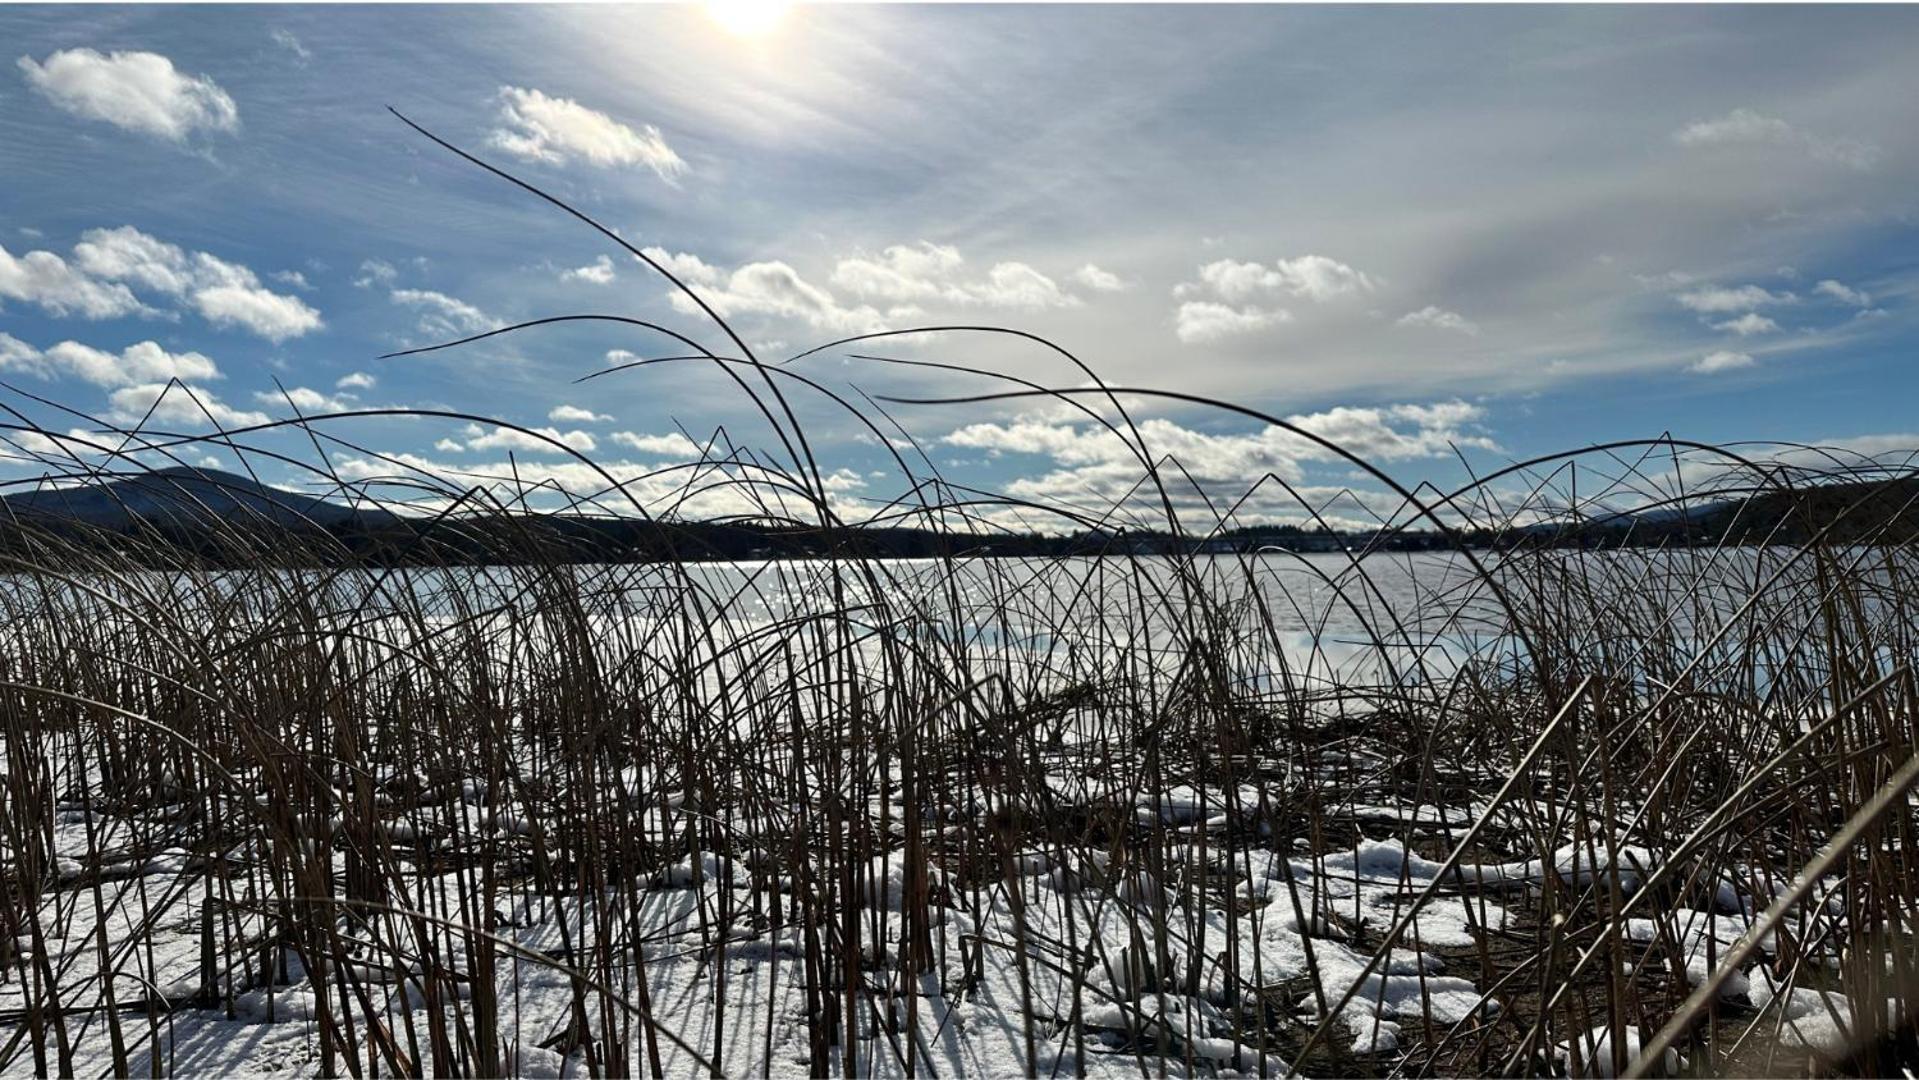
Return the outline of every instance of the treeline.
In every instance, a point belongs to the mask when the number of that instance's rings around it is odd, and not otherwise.
[[[109,552],[155,567],[362,565],[386,567],[671,561],[739,561],[756,559],[1140,556],[1183,554],[1245,554],[1274,549],[1301,553],[1426,551],[1461,546],[1494,550],[1792,543],[1906,544],[1919,538],[1919,477],[1764,491],[1696,506],[1505,529],[1343,531],[1285,525],[1239,527],[1200,537],[1157,531],[1088,530],[1070,535],[971,532],[905,527],[804,527],[760,521],[690,522],[566,514],[481,513],[434,517],[353,511],[334,503],[307,502],[298,515],[231,503],[215,515],[201,502],[192,511],[71,515],[40,509],[0,514],[0,557],[19,568],[48,550]]]

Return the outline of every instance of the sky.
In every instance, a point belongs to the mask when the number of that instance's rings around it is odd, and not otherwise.
[[[1091,385],[1067,351],[1108,384],[1224,399],[1326,436],[1402,482],[1447,485],[1518,459],[1620,439],[1775,440],[1885,453],[1918,448],[1919,246],[1919,11],[1898,7],[790,6],[749,3],[642,7],[0,7],[0,395],[14,422],[0,480],[15,487],[143,431],[202,432],[354,410],[412,410],[245,435],[241,440],[362,481],[416,475],[458,488],[513,477],[585,498],[623,480],[622,506],[691,517],[739,513],[752,485],[691,483],[686,463],[730,453],[781,462],[782,438],[721,365],[676,361],[575,381],[621,362],[690,352],[665,334],[622,323],[570,321],[402,359],[380,355],[557,314],[608,314],[665,325],[725,357],[742,350],[656,271],[559,209],[432,144],[387,109],[589,214],[687,284],[768,364],[850,335],[958,324],[1014,328],[1059,345],[984,332],[905,335],[796,359],[780,377],[836,513],[883,520],[907,486],[894,453],[961,486],[1091,514],[1139,505],[1137,452],[1101,424],[1116,414],[1099,399],[893,405],[878,399],[974,396],[1014,387],[990,375],[856,358],[875,355],[978,369],[1061,389]],[[1207,516],[1271,476],[1235,521],[1299,520],[1306,504],[1350,524],[1393,508],[1380,484],[1320,446],[1237,412],[1140,395],[1122,398],[1150,456],[1179,466],[1181,512]],[[262,480],[300,487],[313,475],[271,455],[248,456]],[[187,460],[236,469],[234,451],[197,446]]]

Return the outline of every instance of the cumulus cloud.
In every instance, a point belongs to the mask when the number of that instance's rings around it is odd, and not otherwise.
[[[836,333],[855,334],[871,332],[886,328],[886,317],[871,305],[843,305],[825,288],[808,282],[790,265],[782,261],[753,262],[723,274],[690,255],[662,253],[668,256],[659,262],[713,270],[707,280],[691,279],[700,286],[700,296],[724,317],[747,314],[800,319],[816,328]],[[699,314],[699,308],[690,297],[676,290],[668,295],[673,306],[684,314]]]
[[[565,447],[583,453],[592,453],[597,447],[597,442],[591,434],[581,430],[562,431],[551,427],[535,429],[531,432],[497,426],[489,430],[472,423],[464,429],[463,450],[479,452],[498,450],[551,454],[565,453]]]
[[[685,170],[685,164],[654,125],[642,125],[638,130],[571,99],[551,97],[538,90],[506,86],[498,91],[500,127],[489,133],[490,145],[521,158],[559,165],[577,158],[599,167],[647,167],[663,179],[672,180]]]
[[[1329,257],[1309,254],[1265,264],[1228,258],[1215,260],[1197,267],[1198,281],[1181,283],[1173,289],[1174,298],[1182,301],[1174,312],[1175,335],[1183,342],[1196,345],[1246,335],[1293,319],[1292,311],[1271,305],[1270,300],[1283,295],[1319,303],[1378,289],[1378,279]]]
[[[108,418],[124,425],[149,424],[196,429],[211,426],[230,428],[270,423],[271,417],[259,411],[235,409],[223,403],[210,391],[186,384],[153,382],[121,387],[113,391],[109,398]]]
[[[128,283],[184,301],[214,325],[239,327],[276,343],[314,331],[324,326],[320,313],[298,297],[268,290],[251,269],[202,252],[190,252],[144,233],[130,225],[117,228],[87,230],[73,250],[75,265],[97,279]]]
[[[1754,358],[1747,353],[1729,350],[1719,350],[1711,353],[1689,366],[1688,371],[1700,374],[1711,374],[1754,366]]]
[[[1747,285],[1734,288],[1704,287],[1677,294],[1676,299],[1682,306],[1701,314],[1728,314],[1750,311],[1758,307],[1791,303],[1797,298],[1791,293],[1773,293],[1757,285]]]
[[[1818,282],[1814,289],[1815,293],[1829,297],[1842,303],[1861,308],[1870,307],[1873,298],[1865,291],[1853,288],[1833,279],[1826,279]]]
[[[105,388],[141,383],[164,382],[169,379],[202,380],[222,378],[213,361],[198,352],[170,352],[152,340],[135,343],[116,353],[67,340],[42,351],[10,335],[0,334],[0,368],[22,371],[42,378],[71,377]]]
[[[1827,139],[1802,130],[1782,119],[1744,108],[1736,108],[1723,116],[1694,122],[1673,133],[1672,139],[1680,145],[1689,147],[1739,145],[1775,145],[1795,147],[1813,158],[1860,170],[1871,169],[1883,154],[1879,146],[1853,139]]]
[[[1122,291],[1130,287],[1119,275],[1088,262],[1073,273],[1073,279],[1086,288],[1101,292],[1115,292]]]
[[[56,316],[75,315],[96,320],[114,318],[132,314],[154,315],[158,313],[142,303],[126,285],[95,280],[52,252],[37,249],[16,257],[0,244],[0,297],[33,304]]]
[[[45,378],[49,373],[42,351],[0,330],[0,370],[23,372]]]
[[[703,453],[701,447],[683,434],[676,432],[659,435],[620,431],[611,436],[614,442],[645,454],[689,460],[699,460]]]
[[[696,255],[688,253],[674,253],[658,247],[646,247],[641,250],[647,257],[684,282],[692,284],[715,284],[724,276],[719,269],[705,262]]]
[[[56,51],[40,62],[24,55],[16,61],[30,86],[52,104],[74,115],[111,124],[130,131],[180,143],[195,131],[235,132],[239,127],[238,110],[231,96],[206,75],[188,75],[176,69],[168,57],[145,51],[117,51],[103,54],[89,47]]]
[[[919,245],[891,245],[875,256],[863,255],[839,259],[829,279],[831,284],[864,299],[899,304],[943,301],[950,304],[1033,310],[1077,305],[1080,301],[1062,289],[1052,278],[1023,262],[1005,261],[994,264],[981,279],[964,277],[965,259],[955,247],[922,241]]]
[[[260,404],[269,407],[290,408],[301,413],[330,412],[348,411],[356,407],[351,401],[306,387],[294,387],[285,390],[261,391],[253,393],[254,400]]]
[[[1205,344],[1247,334],[1292,320],[1291,312],[1282,309],[1238,308],[1211,301],[1188,301],[1179,305],[1175,315],[1175,332],[1180,341],[1190,344]]]
[[[432,480],[451,490],[466,492],[478,486],[500,503],[540,502],[543,492],[549,504],[561,504],[561,494],[595,498],[607,511],[632,514],[635,502],[656,518],[703,519],[732,516],[763,516],[768,513],[804,514],[811,508],[781,507],[781,501],[795,498],[790,480],[749,461],[705,462],[692,474],[675,462],[605,461],[591,465],[570,459],[522,459],[452,464],[404,452],[376,459],[345,456],[336,461],[337,472],[347,480],[388,480],[400,474]],[[863,507],[857,496],[866,479],[844,467],[822,477],[832,509],[845,520],[858,522]],[[609,492],[609,475],[620,487]]]
[[[496,328],[500,323],[475,306],[438,291],[414,289],[394,289],[389,294],[392,303],[413,308],[420,312],[419,328],[422,333],[444,338],[469,335]]]
[[[1197,295],[1206,289],[1227,302],[1236,302],[1281,292],[1320,303],[1351,294],[1375,291],[1379,283],[1372,276],[1331,258],[1313,253],[1294,258],[1278,260],[1271,265],[1227,259],[1216,260],[1200,266],[1198,272],[1202,285],[1181,285],[1179,295]]]
[[[550,420],[563,423],[589,423],[612,422],[614,417],[568,404],[560,404],[550,410],[547,417]]]
[[[371,389],[376,385],[377,381],[375,377],[367,373],[355,371],[336,380],[335,388],[343,391]]]
[[[1779,329],[1778,323],[1772,319],[1754,312],[1749,312],[1736,318],[1711,324],[1715,329],[1730,332],[1742,337],[1774,332]]]
[[[985,451],[990,457],[1014,453],[1048,457],[1054,466],[1047,472],[1019,477],[1006,487],[1007,495],[1054,505],[1084,500],[1094,508],[1144,500],[1141,465],[1127,445],[1104,428],[1031,414],[1008,422],[982,422],[955,429],[937,440],[944,445]],[[1330,449],[1278,426],[1221,434],[1193,430],[1167,418],[1149,418],[1139,423],[1140,434],[1153,461],[1175,461],[1180,468],[1163,474],[1182,486],[1190,476],[1204,494],[1229,500],[1244,493],[1269,472],[1297,485],[1305,478],[1305,464],[1343,460]],[[1498,450],[1498,444],[1483,430],[1484,408],[1455,400],[1431,403],[1338,408],[1287,417],[1287,421],[1370,461],[1390,461],[1450,455],[1456,446]],[[1203,500],[1194,510],[1205,515]]]
[[[563,281],[581,281],[593,284],[604,285],[612,283],[616,277],[613,261],[607,255],[600,255],[593,264],[563,271],[560,276]]]
[[[1431,305],[1403,315],[1396,321],[1398,325],[1435,328],[1456,332],[1475,337],[1479,332],[1478,326],[1457,313]]]
[[[213,287],[196,293],[193,302],[202,315],[215,325],[237,326],[276,343],[306,334],[322,325],[319,313],[298,298],[272,292],[263,288],[231,285]]]

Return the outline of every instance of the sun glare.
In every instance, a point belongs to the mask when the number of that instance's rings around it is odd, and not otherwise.
[[[708,15],[719,27],[733,35],[746,38],[757,38],[765,36],[776,30],[793,5],[789,0],[706,0],[704,5]]]

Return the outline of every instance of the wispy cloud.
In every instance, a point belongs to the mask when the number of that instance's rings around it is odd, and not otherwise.
[[[296,35],[284,28],[275,28],[270,35],[272,42],[291,56],[296,64],[304,66],[312,60],[312,53]]]
[[[1689,366],[1688,371],[1700,374],[1712,374],[1751,367],[1755,364],[1754,358],[1747,353],[1729,350],[1718,350],[1710,353]]]
[[[1458,313],[1441,308],[1435,305],[1429,305],[1421,309],[1407,313],[1395,321],[1399,326],[1428,327],[1456,332],[1471,336],[1477,336],[1479,332],[1478,326]]]
[[[1713,323],[1713,328],[1733,333],[1742,337],[1775,332],[1779,330],[1779,324],[1773,319],[1754,312],[1749,312],[1736,318]]]
[[[1673,133],[1672,139],[1682,146],[1771,145],[1795,147],[1815,159],[1859,170],[1871,169],[1883,154],[1881,147],[1854,139],[1830,139],[1814,135],[1779,118],[1745,108],[1737,108],[1720,117],[1693,122]]]
[[[1746,285],[1735,288],[1706,287],[1679,293],[1675,298],[1685,308],[1701,314],[1724,314],[1750,311],[1758,307],[1793,303],[1797,298],[1791,293],[1774,293],[1756,285]]]
[[[1872,297],[1864,290],[1853,288],[1837,280],[1827,279],[1819,281],[1814,288],[1815,293],[1829,297],[1845,304],[1861,308],[1871,307]]]
[[[457,298],[435,290],[405,288],[391,290],[388,297],[394,303],[420,311],[419,331],[440,337],[452,337],[478,333],[497,327],[500,322],[477,307]]]

